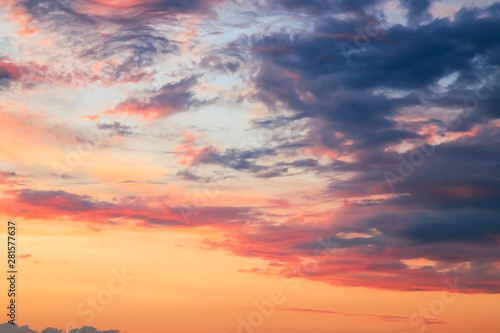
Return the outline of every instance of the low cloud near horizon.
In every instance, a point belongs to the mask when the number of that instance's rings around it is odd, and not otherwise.
[[[38,331],[31,329],[27,326],[21,326],[21,327],[13,325],[6,323],[0,325],[0,332],[5,333],[68,333],[64,331],[59,329],[49,327],[42,330],[43,331]],[[104,330],[102,331],[92,327],[85,326],[79,329],[72,329],[69,333],[120,333],[120,330]]]

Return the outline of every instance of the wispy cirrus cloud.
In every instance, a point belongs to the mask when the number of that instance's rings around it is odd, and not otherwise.
[[[179,112],[186,111],[193,106],[198,106],[207,103],[197,99],[192,89],[197,83],[197,77],[189,77],[176,82],[168,83],[164,85],[156,91],[148,92],[142,97],[132,97],[120,103],[112,109],[104,112],[107,114],[114,115],[136,115],[143,118],[150,119],[155,119],[172,115]]]
[[[324,310],[310,309],[294,308],[288,308],[281,311],[303,312],[308,313],[327,314],[343,316],[358,317],[362,317],[381,320],[388,321],[393,321],[408,322],[408,317],[389,315],[382,315],[362,314],[342,312]],[[432,319],[425,319],[427,324],[440,324],[445,323],[438,320]]]

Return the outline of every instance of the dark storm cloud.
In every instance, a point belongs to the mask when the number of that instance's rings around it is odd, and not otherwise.
[[[452,147],[447,146],[437,147],[437,153],[425,164],[421,170],[417,170],[414,177],[409,177],[400,187],[396,187],[396,191],[408,195],[394,200],[394,203],[403,206],[410,206],[415,205],[442,210],[446,209],[471,208],[487,210],[499,210],[498,199],[500,195],[500,182],[498,178],[498,166],[500,162],[498,151],[500,142],[492,144],[474,145],[456,145]],[[477,157],[480,153],[489,154]]]
[[[266,61],[297,74],[310,86],[317,95],[332,89],[347,88],[359,90],[373,88],[381,88],[414,89],[423,88],[435,82],[444,75],[459,71],[466,73],[474,69],[473,58],[478,55],[488,55],[488,51],[500,45],[500,36],[496,33],[500,28],[499,14],[492,5],[488,10],[462,10],[453,21],[446,19],[435,20],[428,24],[414,28],[397,25],[372,35],[358,47],[354,41],[355,35],[359,33],[356,27],[364,28],[367,21],[351,21],[327,20],[318,22],[314,35],[295,37],[279,34],[264,37],[254,41],[254,51]],[[354,50],[350,57],[353,61],[347,64],[346,57],[349,44]],[[321,81],[308,82],[308,79],[321,79]]]
[[[464,101],[464,96],[474,95],[474,89],[466,86],[476,83],[493,69],[490,64],[494,52],[500,45],[500,23],[498,6],[494,5],[484,9],[464,9],[457,13],[454,22],[446,18],[415,27],[398,25],[383,29],[381,24],[377,33],[363,36],[369,39],[361,44],[355,44],[361,32],[358,27],[367,27],[368,19],[338,20],[328,19],[316,21],[315,33],[297,36],[280,33],[255,38],[251,42],[253,52],[261,61],[261,69],[254,81],[258,91],[254,96],[272,108],[283,103],[285,107],[296,112],[295,119],[316,119],[320,122],[311,123],[311,132],[316,132],[317,142],[330,149],[336,148],[341,151],[352,151],[358,149],[371,149],[397,144],[405,140],[417,141],[425,138],[415,132],[420,128],[407,128],[394,118],[402,113],[405,108],[431,106],[453,107]],[[496,106],[500,89],[497,88],[462,125],[454,130],[465,130],[477,122],[498,117]],[[458,75],[456,82],[444,92],[435,89],[437,81],[453,73]],[[407,2],[413,14],[421,7],[420,14],[429,5]],[[260,126],[269,126],[273,121],[268,120],[255,123]],[[330,134],[335,132],[343,133],[344,139]],[[399,91],[398,96],[391,96],[390,89]],[[354,140],[354,145],[345,146],[348,140]],[[483,62],[473,61],[482,56]]]
[[[407,9],[407,16],[409,26],[414,26],[424,21],[432,19],[432,15],[428,12],[434,0],[399,0]]]
[[[321,148],[335,156],[330,164],[319,164],[315,158],[279,163],[258,173],[279,176],[294,166],[332,178],[324,194],[342,203],[331,224],[312,229],[299,222],[242,230],[225,243],[212,246],[229,248],[236,254],[294,263],[293,255],[302,258],[315,252],[318,236],[331,235],[329,239],[341,252],[328,257],[312,277],[322,281],[352,285],[369,285],[402,290],[437,289],[436,282],[460,273],[471,292],[500,292],[500,270],[490,262],[499,260],[500,216],[498,201],[500,197],[500,138],[497,123],[499,86],[496,79],[486,83],[498,69],[497,51],[500,46],[500,5],[460,10],[453,19],[432,19],[429,12],[432,1],[402,1],[407,9],[408,26],[379,22],[378,32],[364,30],[364,37],[359,34],[374,18],[366,15],[348,16],[344,20],[316,17],[313,33],[293,34],[281,32],[241,39],[260,62],[260,70],[252,77],[257,91],[253,97],[265,103],[276,116],[254,121],[254,126],[276,131],[300,120],[308,133],[301,137],[275,141],[274,154],[301,148]],[[398,183],[393,194],[384,177],[386,171],[397,173],[402,163],[408,163],[420,150],[424,160]],[[461,122],[450,124],[448,120],[434,119],[414,120],[405,118],[431,109],[454,110]],[[282,5],[292,9],[326,9],[334,2],[282,1]],[[212,150],[205,161],[227,165],[238,162],[237,154],[230,157]],[[459,112],[467,98],[476,98],[478,105],[467,115]],[[415,268],[403,261],[420,258],[435,262]],[[417,146],[401,155],[392,147],[404,142]],[[253,172],[250,166],[260,166],[258,157],[243,162],[241,170]],[[465,136],[439,141],[445,134],[466,132]],[[437,134],[425,134],[428,128],[437,128]],[[291,111],[286,117],[279,114],[281,109]],[[385,274],[383,279],[373,279],[380,271]],[[339,158],[349,154],[349,159]]]
[[[335,231],[342,232],[373,233],[373,230],[377,230],[377,235],[369,238],[354,238],[346,240],[334,238],[339,247],[355,247],[366,244],[373,244],[385,250],[391,247],[396,247],[400,250],[406,252],[404,256],[412,252],[411,257],[426,257],[433,260],[454,262],[461,261],[480,260],[486,257],[499,257],[500,249],[490,247],[496,244],[496,239],[500,234],[500,225],[497,212],[484,212],[479,210],[465,209],[458,209],[452,212],[443,212],[425,209],[412,209],[404,212],[397,212],[377,213],[372,216],[364,218],[351,225],[338,227]],[[426,245],[436,245],[438,244],[447,245],[451,248],[476,244],[478,247],[469,251],[458,251],[456,256],[450,258],[450,251],[435,251],[430,258]],[[368,211],[369,207],[357,207],[361,211]],[[313,246],[307,244],[305,248]]]
[[[414,244],[426,244],[450,242],[463,243],[474,243],[487,244],[495,246],[496,242],[495,237],[500,236],[500,223],[498,214],[485,213],[480,211],[462,211],[458,210],[445,216],[428,215],[420,216],[415,222],[403,229],[396,232],[396,235],[409,240]]]
[[[368,191],[373,194],[386,194],[391,193],[391,187],[385,182],[384,173],[389,172],[400,175],[399,170],[403,170],[401,181],[394,185],[395,193],[400,195],[377,203],[409,209],[413,207],[419,207],[423,209],[450,210],[465,208],[489,211],[499,211],[498,200],[500,196],[500,183],[498,179],[500,160],[500,137],[487,129],[478,132],[476,138],[468,138],[438,145],[422,147],[411,150],[404,154],[379,150],[367,151],[356,155],[357,159],[351,162],[335,161],[330,165],[331,169],[337,172],[350,172],[355,174],[348,180],[332,182],[330,189],[331,193],[342,197],[359,197]],[[420,160],[417,165],[412,165],[409,161],[416,161],[415,156]],[[372,205],[377,202],[366,202],[362,205],[368,204]]]
[[[310,10],[316,12],[326,11],[345,12],[356,12],[363,11],[367,7],[381,1],[377,0],[314,0],[310,1],[306,0],[274,0],[273,3],[289,10],[303,9]]]
[[[262,89],[256,96],[273,108],[276,101],[282,101],[288,107],[297,111],[297,116],[291,120],[313,118],[322,121],[314,125],[316,136],[320,136],[319,141],[328,148],[340,147],[347,140],[355,140],[356,145],[349,148],[370,148],[398,143],[405,139],[417,139],[421,136],[409,130],[396,129],[397,122],[391,119],[402,107],[422,104],[420,100],[416,94],[393,98],[380,94],[375,94],[365,91],[348,90],[328,91],[329,83],[321,79],[317,82],[311,81],[306,78],[301,82],[296,82],[280,75],[276,69],[267,69],[262,71],[256,79],[256,83]],[[303,101],[300,97],[303,91],[308,91],[316,98],[314,102]],[[346,134],[343,139],[329,134],[336,131]],[[268,126],[263,122],[256,124],[262,126]],[[273,123],[271,119],[268,123]]]

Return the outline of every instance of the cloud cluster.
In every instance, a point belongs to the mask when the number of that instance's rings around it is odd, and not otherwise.
[[[257,220],[261,214],[257,209],[246,207],[197,206],[195,212],[191,207],[169,204],[169,199],[163,196],[155,197],[139,197],[131,196],[122,198],[113,202],[99,201],[87,195],[79,195],[60,190],[56,191],[43,191],[28,189],[3,191],[7,196],[3,198],[2,209],[4,213],[14,217],[22,217],[28,219],[37,219],[68,218],[72,220],[96,225],[133,223],[145,227],[181,227],[215,226],[223,228],[233,228]],[[185,217],[193,214],[197,217],[194,219]]]
[[[311,184],[309,191],[285,198],[266,198],[267,189],[248,189],[262,200],[257,205],[214,202],[193,208],[176,203],[167,196],[130,196],[108,201],[62,189],[54,190],[22,187],[13,173],[0,173],[0,183],[3,187],[2,212],[26,219],[64,219],[96,225],[132,224],[147,228],[179,228],[212,227],[224,230],[225,238],[206,241],[207,248],[228,250],[239,256],[264,258],[270,267],[249,270],[291,276],[315,253],[318,238],[328,236],[329,253],[309,278],[334,284],[404,290],[440,290],[443,280],[459,276],[468,293],[500,293],[500,213],[498,203],[500,195],[500,3],[482,7],[461,8],[451,17],[433,18],[431,0],[401,0],[401,25],[379,13],[388,3],[382,0],[364,1],[330,0],[268,0],[249,6],[249,17],[255,18],[267,11],[297,19],[297,27],[277,28],[252,26],[244,36],[216,31],[207,39],[224,41],[218,49],[205,46],[196,62],[204,77],[224,73],[213,85],[242,84],[247,89],[236,101],[254,106],[249,127],[272,133],[265,143],[253,148],[236,148],[234,143],[197,145],[188,125],[178,147],[171,149],[179,164],[188,169],[177,172],[177,181],[208,182],[208,178],[197,175],[197,168],[223,167],[245,177],[242,189],[262,178],[271,183],[281,177],[302,176],[306,181],[324,179],[323,188]],[[197,31],[178,30],[188,19],[198,29],[202,18],[217,18],[217,9],[232,1],[64,1],[32,0],[12,3],[12,16],[25,24],[24,35],[38,29],[54,36],[56,42],[71,46],[77,59],[92,63],[92,73],[81,74],[86,81],[120,82],[151,77],[159,59],[200,46],[195,42],[187,48],[175,38],[196,35]],[[102,112],[102,117],[136,116],[164,125],[163,119],[208,103],[196,94],[202,75],[181,68],[165,82],[135,92]],[[16,83],[28,86],[46,82],[72,83],[76,76],[58,75],[49,67],[4,58],[0,59],[0,89],[7,89]],[[134,136],[130,123],[106,120],[95,125],[112,136]],[[203,127],[207,118],[200,117]]]
[[[291,146],[313,155],[301,164],[302,170],[333,177],[323,195],[345,202],[343,207],[332,213],[329,221],[323,220],[316,229],[295,221],[278,225],[243,229],[219,243],[209,243],[211,247],[229,249],[239,255],[259,257],[286,262],[288,272],[303,259],[313,255],[316,237],[332,234],[332,242],[338,245],[338,251],[324,261],[312,278],[337,284],[358,285],[405,290],[439,289],[444,279],[459,275],[466,280],[469,292],[500,292],[499,277],[500,214],[497,203],[500,192],[498,177],[500,133],[497,119],[500,90],[498,51],[500,46],[499,4],[483,8],[460,9],[453,18],[433,19],[428,12],[431,4],[427,1],[401,1],[407,8],[408,25],[392,25],[367,15],[342,18],[317,18],[313,33],[298,35],[280,32],[243,39],[260,63],[260,70],[254,77],[255,96],[272,110],[286,109],[295,112],[290,121],[304,120],[308,134],[275,147],[273,154],[282,154]],[[220,151],[202,153],[199,161],[233,167]],[[398,174],[398,168],[408,170],[392,190],[383,177],[386,171]],[[265,128],[280,122],[278,115],[255,123]],[[286,2],[289,7],[306,6],[299,2]],[[260,160],[256,159],[245,159],[255,168]],[[331,6],[330,2],[310,2],[318,6]],[[331,157],[328,164],[318,162],[324,156]],[[238,157],[227,159],[236,164]],[[287,173],[274,173],[275,178]]]

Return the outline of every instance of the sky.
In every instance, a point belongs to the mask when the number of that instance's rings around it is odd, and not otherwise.
[[[0,0],[0,217],[3,235],[7,234],[7,220],[17,223],[17,326],[9,325],[5,313],[0,323],[1,333],[304,333],[383,333],[440,333],[499,332],[500,265],[500,2],[481,0],[253,0]],[[7,293],[2,291],[2,304],[8,304]]]

